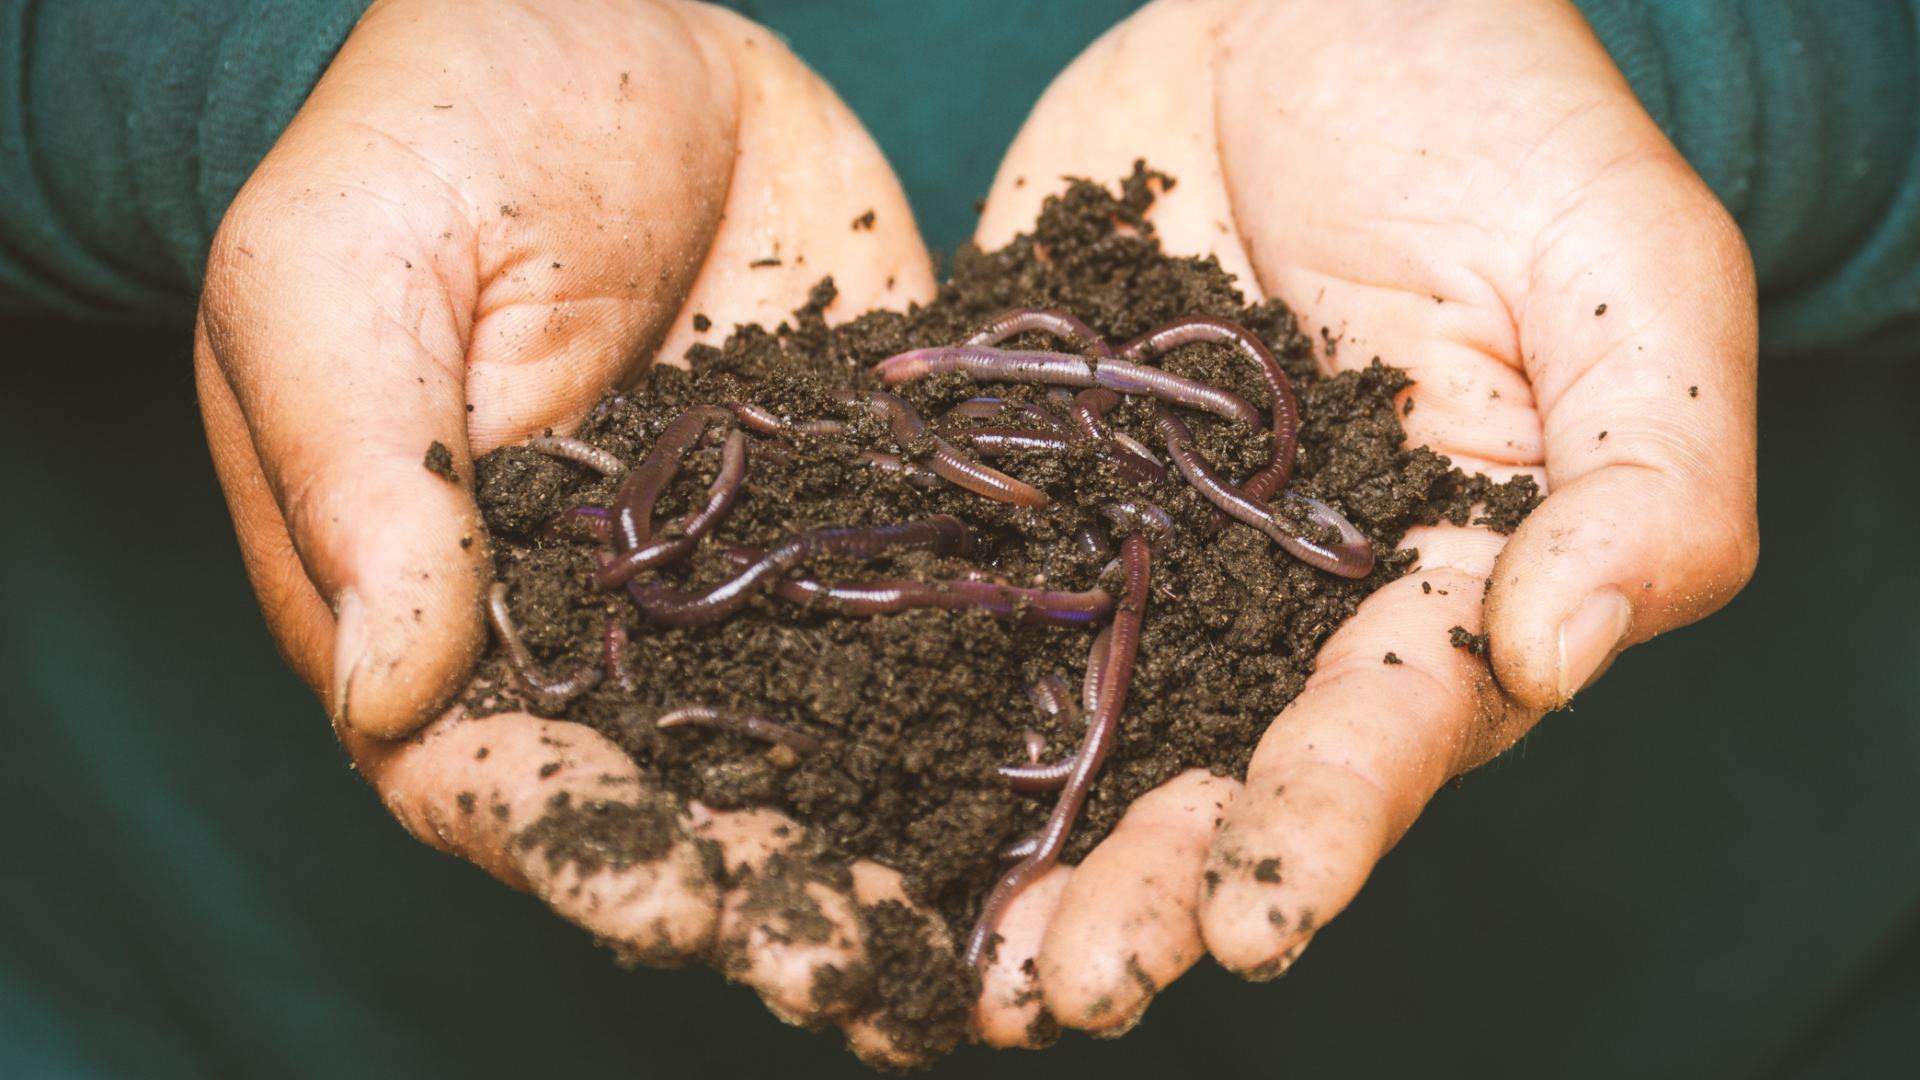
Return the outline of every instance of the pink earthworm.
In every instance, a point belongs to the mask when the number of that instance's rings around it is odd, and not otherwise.
[[[529,439],[525,445],[539,452],[591,468],[607,476],[617,475],[625,471],[627,466],[618,456],[575,438],[560,436],[542,436]]]
[[[963,454],[944,438],[931,432],[917,410],[897,395],[884,391],[873,391],[863,395],[853,392],[842,396],[843,401],[858,403],[863,399],[875,414],[887,420],[896,441],[908,452],[923,440],[932,446],[929,467],[944,480],[992,500],[1028,507],[1046,505],[1051,501],[1045,493]]]
[[[706,591],[690,591],[659,582],[627,582],[628,596],[648,619],[668,625],[687,626],[714,622],[739,610],[757,593],[809,558],[828,555],[851,559],[869,559],[893,550],[930,550],[943,554],[960,554],[970,545],[970,533],[958,519],[943,514],[898,524],[856,528],[825,528],[806,531],[788,538],[734,576]]]
[[[1001,766],[997,772],[1016,791],[1034,793],[1058,790],[1072,773],[1078,754],[1058,762],[1041,765],[1037,760],[1026,766]],[[1097,714],[1100,697],[1100,682],[1105,668],[1113,630],[1108,625],[1097,635],[1089,651],[1081,701],[1076,709],[1070,700],[1063,697],[1059,700],[1073,717]],[[1040,690],[1041,683],[1036,685],[1029,693]],[[1060,683],[1060,693],[1064,696],[1064,683]],[[1048,676],[1050,680],[1059,681],[1059,676]]]
[[[1063,430],[1063,426],[1056,416],[1040,405],[988,396],[980,396],[965,400],[953,406],[938,418],[937,423],[946,427],[953,421],[998,419],[1003,413],[1017,414],[1032,425],[1056,432]]]
[[[1085,358],[1057,352],[1007,351],[981,346],[962,345],[920,349],[898,354],[876,364],[872,371],[890,386],[932,375],[958,371],[984,381],[1030,383],[1083,388],[1100,386],[1127,394],[1144,395],[1209,412],[1227,419],[1259,427],[1261,413],[1240,396],[1202,382],[1125,360]]]
[[[685,455],[710,425],[717,422],[731,423],[734,418],[731,410],[718,406],[698,406],[680,413],[664,428],[640,463],[628,471],[615,495],[613,537],[616,549],[622,552],[639,547],[652,538],[652,506],[678,473]]]
[[[1156,409],[1156,417],[1166,441],[1167,451],[1184,478],[1227,515],[1263,532],[1294,557],[1311,566],[1342,577],[1359,578],[1369,575],[1376,562],[1371,543],[1346,519],[1327,504],[1289,491],[1283,497],[1304,511],[1311,524],[1336,531],[1340,539],[1331,544],[1321,542],[1220,478],[1192,445],[1192,432],[1178,416],[1163,406]]]
[[[803,577],[778,580],[771,587],[776,594],[793,603],[856,616],[871,616],[921,608],[974,609],[1036,625],[1081,626],[1106,616],[1113,608],[1113,596],[1098,587],[1079,592],[1018,587],[989,581],[962,579],[927,581],[893,579],[858,583],[829,583]],[[760,549],[741,547],[727,550],[726,555],[734,564],[751,567],[766,557]]]
[[[707,706],[686,706],[672,710],[655,720],[656,728],[671,728],[681,726],[697,726],[724,731],[788,747],[802,754],[817,752],[824,744],[819,738],[757,715],[733,712]]]
[[[1122,359],[1137,361],[1155,358],[1187,344],[1205,342],[1230,345],[1254,361],[1269,391],[1273,451],[1268,463],[1242,486],[1242,490],[1257,503],[1267,501],[1274,493],[1285,488],[1295,461],[1300,418],[1298,402],[1289,379],[1275,356],[1257,336],[1231,321],[1191,314],[1144,333],[1122,347],[1119,354]]]
[[[997,317],[965,341],[969,345],[996,346],[1020,333],[1037,332],[1049,334],[1064,341],[1081,352],[1099,359],[1113,358],[1114,351],[1107,341],[1084,322],[1069,314],[1052,310],[1027,308],[1012,310]]]
[[[616,589],[644,570],[679,561],[692,553],[701,539],[727,516],[739,495],[746,470],[747,454],[745,433],[737,429],[729,433],[723,448],[720,468],[710,486],[706,505],[676,522],[675,536],[651,541],[621,552],[599,566],[594,580],[601,588]]]
[[[548,712],[558,712],[573,700],[598,685],[604,675],[598,663],[588,663],[572,675],[557,679],[547,675],[537,665],[514,624],[507,601],[508,588],[505,583],[497,582],[489,588],[486,606],[489,621],[507,656],[509,667],[524,687],[533,694],[538,708]]]

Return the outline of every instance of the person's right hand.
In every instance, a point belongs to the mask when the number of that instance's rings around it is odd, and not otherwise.
[[[485,536],[471,494],[473,457],[547,428],[568,431],[595,401],[645,368],[745,322],[779,323],[827,273],[839,286],[838,313],[904,305],[932,294],[931,267],[892,172],[850,112],[770,34],[722,10],[681,2],[562,0],[381,0],[365,16],[293,122],[230,207],[210,257],[196,334],[195,371],[209,439],[253,585],[284,655],[324,701],[347,748],[398,818],[424,842],[465,856],[633,955],[658,962],[704,955],[759,991],[783,1017],[842,1021],[863,1054],[898,1057],[873,1017],[839,1014],[810,994],[816,967],[856,963],[861,947],[850,904],[898,894],[897,876],[876,866],[857,867],[851,889],[806,886],[842,932],[812,945],[772,930],[696,856],[695,836],[719,840],[729,867],[757,863],[798,834],[769,812],[728,815],[673,811],[616,747],[588,729],[524,716],[440,716],[486,642],[480,596],[492,577]],[[668,815],[676,839],[662,858],[584,873],[520,839],[558,796]],[[459,479],[449,482],[422,465],[432,443],[449,448]],[[693,330],[695,313],[713,320],[706,336]]]

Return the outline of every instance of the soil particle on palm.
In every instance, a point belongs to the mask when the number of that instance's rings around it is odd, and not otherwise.
[[[431,442],[424,456],[423,465],[428,471],[448,481],[457,483],[459,478],[455,468],[452,453],[442,442],[436,440]]]
[[[572,863],[583,878],[602,869],[619,870],[661,859],[683,834],[678,821],[678,805],[663,794],[643,796],[632,802],[603,799],[576,799],[568,792],[559,792],[549,798],[543,816],[516,834],[512,843],[522,851],[541,851],[552,870]]]
[[[708,587],[735,572],[720,552],[733,545],[769,547],[800,529],[887,523],[945,513],[967,521],[978,541],[968,560],[914,552],[864,565],[819,561],[808,572],[830,580],[951,577],[982,566],[1013,584],[1084,590],[1101,581],[1107,559],[1072,542],[1115,499],[1151,498],[1176,519],[1177,536],[1157,555],[1139,660],[1117,738],[1064,854],[1075,862],[1108,833],[1131,801],[1189,767],[1242,776],[1259,733],[1304,685],[1319,647],[1369,593],[1404,573],[1418,555],[1394,547],[1411,526],[1446,521],[1510,531],[1539,498],[1530,477],[1499,484],[1463,474],[1431,449],[1407,449],[1394,399],[1410,379],[1383,362],[1325,377],[1291,312],[1277,301],[1249,305],[1216,261],[1165,256],[1144,214],[1168,179],[1138,166],[1117,192],[1083,181],[1047,201],[1032,232],[991,253],[963,247],[935,300],[906,312],[872,311],[828,327],[835,289],[824,279],[788,323],[737,328],[722,345],[691,348],[686,369],[657,364],[634,390],[600,403],[577,436],[632,462],[689,405],[744,400],[794,419],[846,420],[845,435],[793,437],[790,456],[753,452],[740,501],[691,559],[661,576],[681,586]],[[609,681],[567,706],[561,718],[591,726],[625,749],[654,787],[717,809],[772,806],[804,823],[823,860],[875,859],[902,872],[908,895],[962,937],[1002,865],[993,852],[1039,828],[1054,800],[1009,791],[994,769],[1025,759],[1028,730],[1043,736],[1048,761],[1070,755],[1083,733],[1078,723],[1038,712],[1024,690],[1047,675],[1080,680],[1092,631],[1005,621],[980,612],[916,610],[872,618],[842,617],[764,595],[719,624],[677,629],[643,623],[623,600],[593,587],[593,545],[546,534],[545,525],[567,506],[610,504],[617,482],[522,447],[505,447],[479,460],[475,487],[512,612],[532,653],[548,671],[572,671],[598,656],[608,615],[623,619],[635,652],[631,689]],[[1379,563],[1366,580],[1339,580],[1288,558],[1256,530],[1228,522],[1175,475],[1143,492],[1085,445],[1058,456],[1020,451],[993,462],[1052,497],[1037,510],[992,502],[950,486],[922,487],[861,462],[862,452],[901,453],[884,424],[835,402],[834,389],[875,386],[866,369],[899,350],[958,342],[994,316],[1018,306],[1068,310],[1116,342],[1188,313],[1232,318],[1268,342],[1296,386],[1303,416],[1293,488],[1335,505],[1375,543]],[[852,971],[826,977],[835,993],[875,993],[929,1043],[960,1035],[970,974],[902,932],[864,990]],[[797,760],[730,731],[655,726],[663,712],[690,704],[751,711],[821,738],[824,748]],[[552,857],[631,858],[609,834],[616,811],[563,805],[535,835]],[[1233,349],[1201,342],[1168,353],[1161,364],[1264,404],[1267,392],[1257,370]],[[1191,419],[1198,446],[1224,474],[1247,476],[1269,456],[1269,433],[1198,414]],[[985,393],[1063,413],[1039,387],[979,384],[953,373],[894,388],[931,420],[960,400]],[[712,432],[657,504],[662,522],[702,504],[721,452]],[[476,714],[528,706],[495,651],[465,702]],[[1157,446],[1150,402],[1128,398],[1107,419],[1120,430]],[[795,932],[806,932],[802,896],[757,879],[763,906],[794,905]],[[867,911],[868,932],[891,933],[901,913]],[[1052,340],[1029,334],[1010,346],[1052,348]]]
[[[1455,626],[1449,629],[1449,640],[1452,646],[1476,656],[1484,657],[1488,653],[1490,638],[1487,634],[1475,634],[1460,626]]]

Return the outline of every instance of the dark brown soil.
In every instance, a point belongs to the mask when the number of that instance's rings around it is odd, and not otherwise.
[[[1181,528],[1154,564],[1152,597],[1121,732],[1065,854],[1074,862],[1107,833],[1132,799],[1189,767],[1240,775],[1261,730],[1300,690],[1320,645],[1369,592],[1404,572],[1416,556],[1392,548],[1412,524],[1468,520],[1478,502],[1489,525],[1510,531],[1538,499],[1530,480],[1496,487],[1425,449],[1406,450],[1393,396],[1408,380],[1383,363],[1323,379],[1294,317],[1278,302],[1249,307],[1216,262],[1164,256],[1142,216],[1162,178],[1137,168],[1118,195],[1087,182],[1048,202],[1033,232],[995,253],[963,249],[935,302],[907,313],[872,312],[830,329],[822,318],[836,294],[825,280],[787,325],[738,329],[721,348],[692,349],[689,372],[661,365],[625,396],[608,400],[578,435],[633,462],[686,406],[742,398],[792,417],[852,420],[847,436],[799,438],[792,463],[755,458],[739,505],[692,561],[667,576],[706,586],[734,572],[716,550],[736,543],[767,547],[801,528],[884,523],[948,512],[970,523],[981,542],[970,562],[914,554],[867,566],[817,565],[825,579],[946,575],[985,565],[1015,583],[1081,590],[1095,584],[1107,559],[1078,552],[1071,540],[1110,499],[1143,495],[1092,452],[1000,458],[995,464],[1049,493],[1054,503],[1034,511],[991,502],[948,485],[925,490],[857,461],[861,451],[901,452],[883,426],[829,402],[828,388],[868,384],[867,366],[904,348],[953,343],[1010,307],[1066,309],[1116,342],[1189,312],[1232,318],[1263,336],[1286,366],[1302,398],[1303,424],[1295,488],[1336,505],[1374,541],[1382,558],[1368,580],[1344,581],[1294,562],[1252,528],[1214,525],[1212,507],[1175,475],[1145,494],[1171,512]],[[774,805],[805,824],[829,855],[872,858],[903,871],[910,893],[964,935],[982,895],[1003,869],[993,852],[1039,826],[1053,798],[1015,794],[994,777],[996,765],[1025,761],[1023,731],[1041,732],[1052,760],[1071,753],[1082,732],[1038,713],[1024,690],[1054,672],[1077,688],[1092,634],[1086,629],[1027,626],[982,614],[927,610],[861,619],[811,611],[768,595],[717,626],[676,630],[643,624],[629,605],[593,587],[591,544],[540,539],[543,526],[566,506],[609,504],[613,482],[523,448],[504,448],[478,462],[477,491],[523,636],[548,671],[568,672],[598,656],[608,611],[625,618],[638,658],[633,692],[606,685],[574,702],[562,715],[606,733],[670,792],[720,808]],[[864,983],[934,1050],[961,1036],[971,975],[927,958],[910,914],[881,907],[866,912],[877,947]],[[690,703],[750,710],[825,738],[825,749],[801,758],[739,736],[692,728],[656,729],[655,716]],[[1194,344],[1165,357],[1166,367],[1266,402],[1256,370],[1228,348]],[[1194,415],[1199,446],[1227,475],[1248,475],[1270,452],[1267,433]],[[928,418],[978,392],[1045,402],[1043,392],[943,375],[899,389]],[[698,448],[658,509],[664,521],[698,504],[717,466],[718,446]],[[481,712],[526,705],[495,654],[467,702]],[[532,839],[553,858],[605,859],[622,848],[594,833]],[[1159,446],[1147,407],[1130,399],[1110,419],[1151,446]],[[565,817],[592,831],[615,824],[605,814]]]

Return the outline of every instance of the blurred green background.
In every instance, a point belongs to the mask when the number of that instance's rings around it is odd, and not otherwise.
[[[706,971],[628,973],[534,902],[408,840],[347,768],[318,709],[273,653],[248,589],[195,417],[186,333],[38,322],[0,325],[12,361],[0,408],[0,679],[9,687],[0,817],[10,828],[0,866],[0,1075],[269,1076],[858,1076],[838,1041],[784,1029],[751,996]],[[1124,1041],[1069,1039],[1042,1055],[962,1052],[933,1075],[1164,1077],[1209,1076],[1909,1076],[1920,1039],[1920,586],[1908,556],[1920,522],[1907,474],[1920,453],[1920,363],[1772,357],[1762,366],[1762,570],[1725,614],[1637,652],[1510,755],[1443,794],[1354,905],[1279,983],[1247,986],[1205,965],[1171,988]],[[922,40],[878,52],[847,33],[843,4],[824,1],[762,13],[851,101],[899,167],[930,243],[948,249],[966,237],[998,156],[1036,95],[1065,61],[1134,3],[1079,4],[1071,32],[1022,41],[1021,22],[983,26],[951,4],[930,7]],[[1025,57],[987,72],[939,62],[945,55]]]

